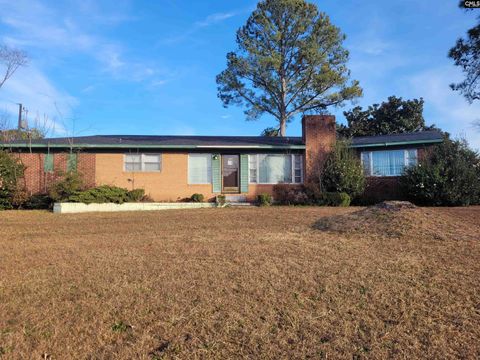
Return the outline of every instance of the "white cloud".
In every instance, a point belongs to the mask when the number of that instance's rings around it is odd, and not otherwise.
[[[151,85],[155,87],[161,86],[166,84],[167,82],[168,84],[168,80],[160,79],[161,80],[156,80],[152,81]]]
[[[461,136],[466,137],[472,147],[480,150],[480,130],[474,128],[473,122],[480,119],[480,103],[469,104],[459,92],[454,92],[449,88],[449,84],[460,80],[462,75],[458,70],[451,66],[444,66],[430,69],[407,78],[405,84],[408,88],[409,93],[417,97],[423,97],[425,101],[425,110],[427,121],[432,122],[444,130],[450,132],[453,137],[457,137]]]
[[[52,134],[57,135],[64,134],[67,130],[67,124],[72,114],[74,107],[78,104],[78,100],[67,93],[56,88],[43,73],[32,65],[17,71],[13,77],[5,83],[0,92],[0,108],[6,110],[16,120],[18,112],[18,106],[15,102],[22,102],[28,111],[28,119],[30,126],[34,125],[35,118],[47,119],[45,125]]]
[[[173,36],[167,38],[159,42],[159,44],[173,44],[181,42],[186,40],[198,31],[203,28],[211,26],[234,17],[243,13],[252,11],[252,8],[249,7],[248,9],[244,9],[227,12],[215,13],[209,15],[203,19],[196,22],[188,29],[184,32],[180,34]]]
[[[141,81],[145,80],[156,75],[157,71],[151,64],[146,64],[142,61],[128,59],[125,50],[121,44],[109,40],[87,29],[86,24],[90,27],[95,27],[95,19],[103,24],[115,25],[122,20],[131,19],[119,13],[114,13],[115,20],[104,14],[97,4],[91,1],[79,2],[76,7],[86,18],[79,16],[65,14],[59,10],[48,8],[39,1],[31,1],[20,0],[16,1],[0,0],[0,5],[3,10],[0,14],[0,21],[12,30],[3,37],[3,41],[12,46],[37,48],[54,53],[55,57],[59,56],[59,51],[74,53],[81,52],[97,60],[101,65],[101,70],[110,74],[115,78],[124,80]]]
[[[93,91],[94,89],[95,91],[96,86],[94,85],[89,85],[85,87],[80,91],[83,93],[89,93]]]
[[[204,19],[195,23],[195,26],[200,27],[204,27],[209,26],[214,24],[228,19],[237,15],[239,13],[237,12],[227,12],[223,13],[216,13],[209,15]]]
[[[85,33],[70,19],[61,16],[37,1],[6,1],[0,0],[0,4],[3,10],[0,14],[0,21],[13,30],[13,34],[4,37],[4,41],[11,45],[20,46],[28,46],[42,48],[46,47],[66,50],[64,49],[86,50],[92,48],[97,42],[96,38]]]

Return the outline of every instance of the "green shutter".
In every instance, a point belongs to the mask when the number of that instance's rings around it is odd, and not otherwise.
[[[45,154],[44,161],[44,172],[53,172],[54,170],[54,163],[53,154]]]
[[[67,162],[67,172],[73,172],[77,170],[77,154],[73,153],[71,153],[68,155]]]
[[[220,155],[216,154],[215,154],[213,155],[212,156],[212,162],[211,166],[212,172],[212,192],[215,193],[221,193],[221,159]]]
[[[249,187],[249,169],[248,154],[241,154],[240,157],[240,189],[241,193],[248,193]]]

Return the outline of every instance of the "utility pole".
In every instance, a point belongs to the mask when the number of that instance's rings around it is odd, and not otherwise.
[[[28,111],[26,108],[25,109],[21,103],[18,103],[19,107],[18,118],[18,127],[17,125],[18,131],[19,131],[27,129],[28,125],[27,124],[27,119]],[[25,116],[22,115],[25,113]]]
[[[22,119],[23,105],[20,103],[18,103],[19,107],[18,118],[18,130],[21,131],[22,129]]]

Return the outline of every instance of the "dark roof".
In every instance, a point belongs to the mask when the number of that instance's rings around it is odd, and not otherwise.
[[[141,135],[96,135],[68,138],[50,138],[31,141],[33,147],[43,147],[47,146],[56,147],[68,147],[72,144],[76,147],[89,147],[93,148],[98,147],[107,148],[127,147],[189,148],[200,148],[204,147],[211,148],[235,147],[248,148],[248,147],[255,148],[261,147],[266,148],[305,148],[301,137],[273,137],[251,136],[163,136]],[[14,141],[15,145],[25,145],[26,142]]]
[[[12,147],[54,147],[63,148],[71,146],[81,148],[156,148],[160,149],[177,148],[193,149],[198,148],[244,148],[287,149],[304,149],[305,145],[301,137],[273,137],[251,136],[164,136],[142,135],[96,135],[68,138],[52,138],[33,140],[30,144],[23,140],[0,145]],[[443,140],[442,132],[435,131],[423,131],[419,132],[391,135],[360,137],[353,138],[351,146],[357,148],[362,147],[385,146],[431,143],[437,143]]]
[[[354,137],[352,140],[352,147],[361,147],[384,146],[403,145],[410,144],[433,143],[443,142],[443,135],[440,131],[431,131],[422,131],[410,133],[397,134],[391,135],[370,136],[362,137]]]

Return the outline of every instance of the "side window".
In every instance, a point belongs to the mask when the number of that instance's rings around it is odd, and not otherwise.
[[[161,156],[157,154],[152,155],[150,154],[144,154],[143,157],[143,170],[147,172],[159,172],[161,169]]]
[[[211,165],[212,155],[210,154],[188,154],[188,184],[211,184],[212,180],[212,169]]]
[[[366,151],[361,153],[361,159],[364,170],[365,176],[401,176],[405,168],[417,165],[418,162],[417,149],[407,149],[403,150],[384,150]]]
[[[124,167],[125,171],[130,172],[141,171],[141,155],[139,154],[127,154],[129,155],[125,155],[124,163]]]
[[[408,149],[410,150],[406,150],[406,166],[409,167],[416,166],[418,163],[418,153],[417,149]]]
[[[249,155],[249,182],[252,183],[257,183],[257,166],[258,156],[254,154],[255,155]]]
[[[124,157],[124,171],[129,172],[161,172],[162,159],[161,154],[126,154]]]
[[[364,173],[366,176],[370,176],[371,174],[371,159],[370,161],[371,156],[371,152],[362,152],[361,155],[361,159],[364,171]]]
[[[303,175],[303,159],[302,155],[294,155],[294,183],[302,183],[303,178],[302,173]]]

